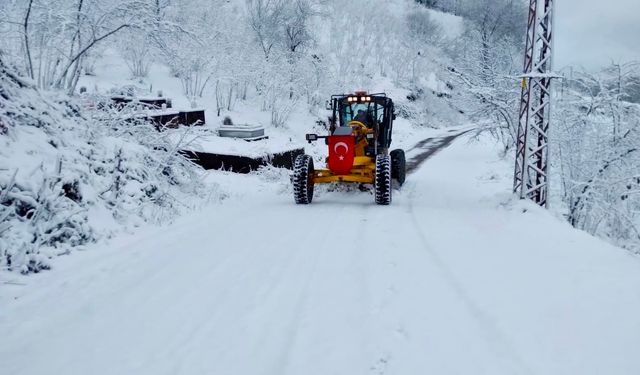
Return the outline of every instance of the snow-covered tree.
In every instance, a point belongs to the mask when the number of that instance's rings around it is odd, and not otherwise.
[[[517,128],[517,110],[520,87],[517,76],[522,73],[522,52],[524,48],[523,42],[526,29],[526,3],[513,0],[502,0],[496,1],[480,0],[466,2],[461,7],[461,12],[465,17],[465,32],[449,51],[454,61],[449,69],[453,78],[465,88],[466,93],[460,105],[475,120],[481,124],[481,131],[489,131],[503,142],[505,151],[509,150],[515,143]]]
[[[639,249],[640,233],[640,174],[637,167],[640,163],[640,105],[629,101],[629,89],[633,88],[634,78],[638,73],[638,63],[626,64],[614,64],[597,73],[575,71],[562,84],[553,121],[554,126],[552,135],[554,170],[561,185],[555,188],[561,192],[568,222],[581,229],[609,238],[615,243]]]
[[[124,30],[131,28],[146,28],[150,9],[148,2],[141,0],[121,0],[106,2],[95,0],[29,0],[22,2],[15,2],[8,4],[0,21],[9,37],[1,39],[8,45],[0,44],[0,48],[8,51],[10,61],[21,67],[27,76],[35,81],[40,88],[62,88],[70,93],[74,92],[79,77],[82,72],[83,64],[88,54],[103,43],[109,40]],[[19,36],[20,44],[16,46],[17,36]]]

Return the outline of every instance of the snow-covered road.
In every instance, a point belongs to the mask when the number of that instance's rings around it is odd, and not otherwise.
[[[310,206],[295,206],[290,193],[266,188],[177,221],[174,225],[117,241],[117,249],[80,253],[58,263],[53,271],[23,279],[28,285],[0,285],[0,374],[205,374],[228,375],[432,374],[640,374],[640,262],[629,254],[572,229],[539,208],[508,198],[508,178],[489,148],[460,139],[415,171],[389,207],[376,206],[370,193],[321,191]]]

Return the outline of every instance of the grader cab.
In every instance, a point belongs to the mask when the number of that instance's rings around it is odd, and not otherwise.
[[[293,184],[295,202],[299,204],[311,204],[315,184],[340,182],[366,184],[370,184],[374,186],[375,203],[383,205],[391,204],[392,186],[392,178],[402,185],[405,180],[405,155],[403,150],[397,149],[389,152],[394,118],[394,102],[383,93],[371,94],[364,92],[357,92],[353,94],[341,95],[332,95],[330,103],[332,114],[329,135],[306,134],[306,140],[311,143],[323,138],[328,146],[327,168],[315,169],[311,155],[301,155],[296,158],[294,165]]]

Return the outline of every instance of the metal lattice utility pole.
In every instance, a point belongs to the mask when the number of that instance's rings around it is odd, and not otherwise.
[[[529,11],[524,64],[517,139],[514,181],[514,192],[519,195],[521,199],[528,198],[542,206],[547,206],[548,184],[548,134],[550,118],[551,95],[550,88],[552,78],[556,77],[551,72],[552,41],[553,33],[552,26],[553,0],[529,0]]]

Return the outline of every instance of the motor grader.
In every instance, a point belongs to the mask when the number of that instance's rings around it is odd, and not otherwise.
[[[369,94],[359,91],[353,94],[333,95],[327,106],[332,112],[328,135],[306,134],[306,140],[310,143],[323,138],[328,146],[328,155],[326,159],[326,168],[315,169],[312,157],[306,154],[300,155],[294,161],[293,185],[294,199],[297,204],[308,204],[312,202],[315,183],[345,183],[372,184],[374,189],[375,203],[386,206],[392,202],[392,178],[400,185],[404,184],[406,172],[404,151],[400,148],[389,152],[393,123],[395,117],[393,101],[383,93]]]

